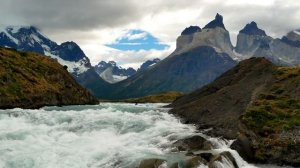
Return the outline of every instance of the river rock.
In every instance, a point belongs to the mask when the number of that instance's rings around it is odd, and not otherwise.
[[[154,159],[146,159],[142,160],[138,168],[162,168],[166,167],[163,165],[166,164],[166,160],[153,158]]]
[[[239,168],[235,160],[235,159],[230,152],[226,151],[227,152],[223,152],[215,156],[214,157],[209,163],[208,166],[210,168],[217,168],[221,167],[232,168]]]
[[[207,162],[211,162],[209,161],[213,158],[213,154],[211,153],[201,153],[196,155],[199,156],[206,160]]]
[[[196,168],[203,164],[204,165],[208,164],[207,163],[207,161],[201,157],[199,156],[194,156],[196,157],[191,157],[193,158],[189,159],[185,162],[185,166],[188,168]]]
[[[212,149],[212,145],[210,141],[206,140],[206,139],[199,135],[195,135],[195,136],[190,137],[176,141],[173,145],[180,151],[191,151],[204,150],[208,150]]]
[[[233,144],[229,147],[237,151],[243,159],[249,162],[253,162],[254,160],[254,152],[251,141],[243,134],[240,134],[237,139],[237,140],[233,142]]]

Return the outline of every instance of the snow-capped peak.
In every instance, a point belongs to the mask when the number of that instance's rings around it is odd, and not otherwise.
[[[24,51],[30,51],[39,53],[45,55],[49,56],[57,60],[60,64],[68,66],[68,71],[73,74],[77,75],[85,72],[92,67],[91,66],[89,60],[85,55],[78,45],[74,42],[66,42],[59,45],[51,40],[46,36],[37,28],[33,26],[9,26],[0,28],[0,46],[11,48],[13,48]]]
[[[298,29],[299,30],[295,30],[292,32],[300,36],[300,30]]]

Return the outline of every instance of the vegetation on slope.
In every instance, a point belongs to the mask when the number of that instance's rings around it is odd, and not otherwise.
[[[81,104],[94,104],[98,102],[89,92],[76,83],[72,76],[66,71],[66,67],[61,66],[57,61],[35,53],[25,52],[21,52],[11,49],[0,48],[0,108],[12,108],[16,107],[29,108],[37,108],[46,105],[58,105]]]
[[[184,95],[184,94],[180,92],[176,92],[175,91],[171,92],[167,92],[155,95],[151,95],[139,98],[128,99],[124,100],[124,102],[131,103],[170,103],[177,99],[178,98]]]
[[[250,127],[254,128],[259,130],[263,128],[267,128],[274,132],[279,132],[285,130],[290,130],[296,128],[300,126],[300,96],[297,92],[299,93],[300,85],[300,67],[286,68],[288,67],[279,67],[274,70],[275,82],[270,86],[268,86],[268,89],[259,95],[258,97],[247,110],[247,112],[242,118],[243,122]]]
[[[246,125],[248,131],[242,129],[242,132],[248,134],[253,144],[252,144],[254,151],[254,158],[259,161],[266,162],[273,162],[283,164],[287,164],[295,166],[300,166],[300,157],[299,153],[300,145],[300,67],[279,67],[274,69],[273,75],[275,80],[272,84],[267,87],[249,107],[246,112],[241,118],[242,123]],[[255,133],[256,136],[251,136],[250,130]]]

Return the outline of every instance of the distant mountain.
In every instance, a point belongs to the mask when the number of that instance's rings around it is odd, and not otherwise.
[[[156,64],[161,61],[159,58],[155,58],[155,59],[145,61],[140,67],[138,70],[139,72],[142,71],[143,71],[150,67],[155,65]]]
[[[135,74],[136,72],[140,72],[143,71],[159,62],[161,60],[158,58],[154,58],[156,59],[148,60],[143,63],[137,71],[134,69],[130,67],[128,68],[122,68],[120,65],[119,67],[115,61],[111,61],[107,62],[103,61],[100,62],[95,66],[94,67],[95,70],[101,78],[110,83],[116,83],[126,79],[131,76]]]
[[[215,26],[206,26],[205,29],[190,28],[194,30],[184,30],[183,35],[179,36],[177,40],[177,48],[170,56],[147,69],[143,71],[139,72],[125,80],[112,85],[109,90],[109,94],[99,96],[109,99],[124,99],[138,97],[165,92],[172,91],[188,92],[207,84],[226,71],[238,63],[232,59],[233,54],[233,47],[230,42],[229,33],[226,29],[222,27],[222,16],[217,15],[213,22]]]
[[[300,33],[297,31],[293,31],[289,33],[281,39],[275,39],[267,35],[264,30],[258,28],[256,22],[251,22],[244,27],[239,33],[237,39],[237,44],[235,50],[236,54],[238,54],[241,60],[246,59],[252,57],[264,57],[268,59],[274,63],[278,65],[295,65],[300,64]]]
[[[30,51],[45,55],[57,60],[61,65],[67,66],[67,69],[75,78],[81,85],[87,88],[93,93],[95,92],[94,88],[96,84],[97,85],[107,85],[107,83],[100,78],[97,74],[94,69],[91,65],[89,59],[75,42],[66,42],[59,45],[41,33],[36,27],[31,26],[25,27],[27,26],[9,26],[0,32],[0,46],[8,48],[13,48],[22,51]]]
[[[39,108],[43,106],[77,105],[86,104],[97,104],[98,100],[94,97],[85,89],[77,83],[71,75],[67,72],[65,68],[56,61],[48,57],[31,52],[21,52],[14,49],[9,49],[0,47],[0,90],[0,109],[13,108]]]
[[[136,73],[136,70],[130,67],[131,68],[122,68],[121,66],[117,66],[117,63],[113,61],[105,62],[106,61],[101,61],[95,66],[94,67],[99,76],[106,81],[110,83],[115,83],[123,80],[131,76]]]

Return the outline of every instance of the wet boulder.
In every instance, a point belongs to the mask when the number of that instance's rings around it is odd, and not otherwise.
[[[192,158],[185,161],[185,167],[190,168],[196,168],[200,166],[201,165],[206,165],[207,163],[207,161],[201,157],[199,156],[194,156],[196,157],[192,157]]]
[[[235,159],[230,152],[226,151],[227,152],[223,152],[215,156],[214,157],[209,163],[208,166],[210,168],[217,168],[221,167],[232,168],[239,168]]]
[[[145,159],[141,161],[139,167],[137,168],[162,168],[166,167],[167,162],[165,161],[167,160],[152,158],[154,159]]]
[[[195,135],[195,136],[190,137],[176,141],[173,145],[180,151],[191,151],[204,150],[208,150],[212,149],[212,145],[213,146],[210,141],[207,140],[203,137],[199,135]]]

